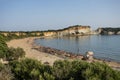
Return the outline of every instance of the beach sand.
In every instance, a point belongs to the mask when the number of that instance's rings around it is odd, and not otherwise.
[[[35,40],[35,37],[31,37],[29,38],[19,39],[15,39],[8,42],[7,43],[8,47],[12,47],[17,48],[18,47],[23,48],[26,54],[25,57],[35,59],[42,62],[43,63],[47,62],[51,65],[55,62],[53,61],[59,60],[63,60],[63,58],[57,57],[57,56],[42,52],[40,52],[34,49],[32,49],[34,38]]]

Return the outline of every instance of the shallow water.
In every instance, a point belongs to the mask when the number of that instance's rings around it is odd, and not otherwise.
[[[85,54],[86,51],[92,51],[96,54],[94,56],[97,58],[109,60],[112,60],[120,62],[120,35],[94,35],[90,36],[81,36],[77,37],[79,36],[73,37],[52,37],[41,39],[39,39],[35,40],[35,43],[39,45],[50,47],[58,49],[63,50],[70,52],[82,54]]]

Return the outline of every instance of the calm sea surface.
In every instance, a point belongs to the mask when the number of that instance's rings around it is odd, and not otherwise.
[[[104,36],[98,35],[93,35],[91,36],[87,36],[71,37],[53,37],[55,38],[51,37],[42,39],[39,39],[35,40],[35,43],[39,45],[50,47],[58,49],[63,50],[70,52],[82,54],[85,54],[86,51],[92,51],[96,54],[94,56],[97,58],[109,60],[112,60],[120,62],[120,35],[102,35]]]

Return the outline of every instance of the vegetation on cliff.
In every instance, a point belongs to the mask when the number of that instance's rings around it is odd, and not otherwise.
[[[28,31],[15,31],[11,32],[7,31],[7,32],[2,31],[1,33],[0,31],[0,35],[4,37],[6,41],[8,41],[14,39],[19,39],[29,37],[35,37],[44,36],[43,32],[39,31],[30,31],[32,32]]]
[[[74,26],[70,26],[66,28],[62,29],[58,29],[57,31],[62,31],[67,30],[71,28],[79,28],[77,27],[86,28],[90,28],[90,26],[86,26],[78,25],[72,25]]]

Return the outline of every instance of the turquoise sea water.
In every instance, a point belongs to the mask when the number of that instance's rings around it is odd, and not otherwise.
[[[90,36],[81,36],[77,37],[79,36],[73,37],[52,37],[41,39],[40,39],[35,40],[35,42],[36,44],[48,47],[50,47],[58,49],[63,50],[70,52],[76,53],[79,54],[85,54],[86,51],[92,51],[96,54],[93,55],[97,58],[109,60],[112,60],[120,62],[120,35],[94,35]]]

